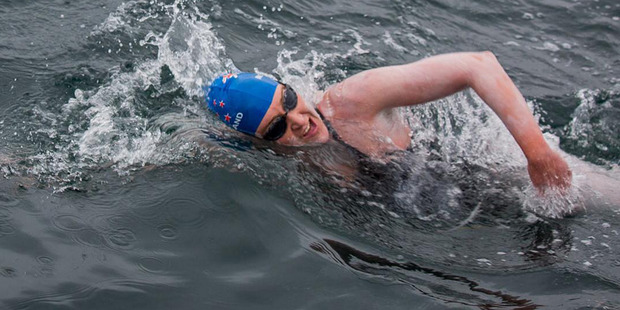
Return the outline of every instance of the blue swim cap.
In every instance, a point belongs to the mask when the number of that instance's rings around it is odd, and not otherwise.
[[[270,106],[278,84],[276,81],[268,77],[252,73],[241,73],[224,75],[213,80],[210,86],[204,86],[207,107],[216,114],[220,120],[229,126],[239,131],[247,134],[254,135],[263,118]]]

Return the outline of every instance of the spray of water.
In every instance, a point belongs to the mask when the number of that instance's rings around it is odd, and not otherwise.
[[[103,37],[120,33],[135,33],[139,24],[162,18],[169,20],[165,32],[149,31],[139,41],[140,46],[150,46],[158,50],[155,58],[139,62],[129,70],[112,69],[106,83],[95,89],[78,89],[70,100],[63,105],[60,114],[49,116],[58,124],[68,124],[66,129],[49,129],[44,133],[59,140],[56,146],[29,157],[28,174],[56,178],[62,183],[80,181],[93,169],[111,167],[122,175],[149,164],[162,165],[181,162],[202,154],[201,159],[215,166],[227,166],[249,171],[260,180],[288,174],[281,168],[265,169],[273,162],[286,166],[299,164],[300,159],[295,157],[287,161],[269,152],[235,152],[234,149],[252,149],[251,143],[236,136],[211,118],[201,106],[202,86],[221,72],[237,70],[226,54],[224,45],[209,22],[210,16],[202,12],[190,1],[177,0],[170,4],[156,3],[150,6],[144,1],[133,1],[123,4],[92,32],[91,36]],[[540,200],[527,181],[524,157],[501,122],[475,94],[466,92],[427,105],[401,109],[413,131],[412,142],[416,160],[427,164],[421,166],[410,161],[400,165],[419,180],[444,183],[441,191],[448,199],[436,202],[447,206],[430,212],[432,218],[439,214],[449,217],[465,198],[472,200],[468,191],[499,192],[518,197],[527,209],[549,216],[557,216],[569,212],[579,198]],[[356,30],[345,30],[334,40],[351,42],[348,49],[336,53],[282,49],[277,55],[277,66],[272,72],[294,87],[311,103],[316,102],[314,95],[317,91],[345,78],[349,73],[344,68],[372,54],[369,43]],[[396,194],[402,205],[410,206],[404,211],[382,209],[391,217],[414,214],[421,219],[429,220],[429,212],[421,211],[423,191],[419,181],[406,182]],[[295,38],[277,23],[262,17],[255,23],[273,28],[279,39]],[[476,171],[472,179],[477,187],[466,189],[460,184],[464,169]],[[587,123],[576,116],[570,135],[577,135]],[[461,222],[470,216],[478,204],[473,202],[467,213],[453,218],[454,222]],[[309,184],[304,179],[307,175],[293,173],[294,184]],[[221,13],[216,4],[210,12],[216,19]],[[394,42],[386,35],[385,45],[392,46]],[[240,10],[236,14],[248,14]]]

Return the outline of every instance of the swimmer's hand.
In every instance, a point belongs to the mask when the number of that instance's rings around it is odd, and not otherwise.
[[[571,185],[572,173],[569,167],[562,157],[557,153],[550,149],[546,149],[543,153],[528,159],[528,172],[534,187],[538,190],[539,194],[544,195],[547,190],[559,190],[560,193],[566,193]]]

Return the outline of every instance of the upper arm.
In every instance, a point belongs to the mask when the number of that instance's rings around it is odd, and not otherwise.
[[[435,100],[455,93],[471,85],[473,75],[475,70],[484,69],[488,64],[488,56],[495,58],[489,53],[454,53],[434,56],[409,64],[377,68],[361,72],[349,78],[342,82],[342,95],[352,104],[350,113],[354,113],[359,117],[372,116],[388,108],[419,104]]]

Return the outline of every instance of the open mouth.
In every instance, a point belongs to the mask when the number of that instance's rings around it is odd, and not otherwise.
[[[306,129],[303,136],[305,138],[310,138],[315,135],[317,131],[317,127],[316,123],[311,119],[313,118],[309,118],[309,121]]]

